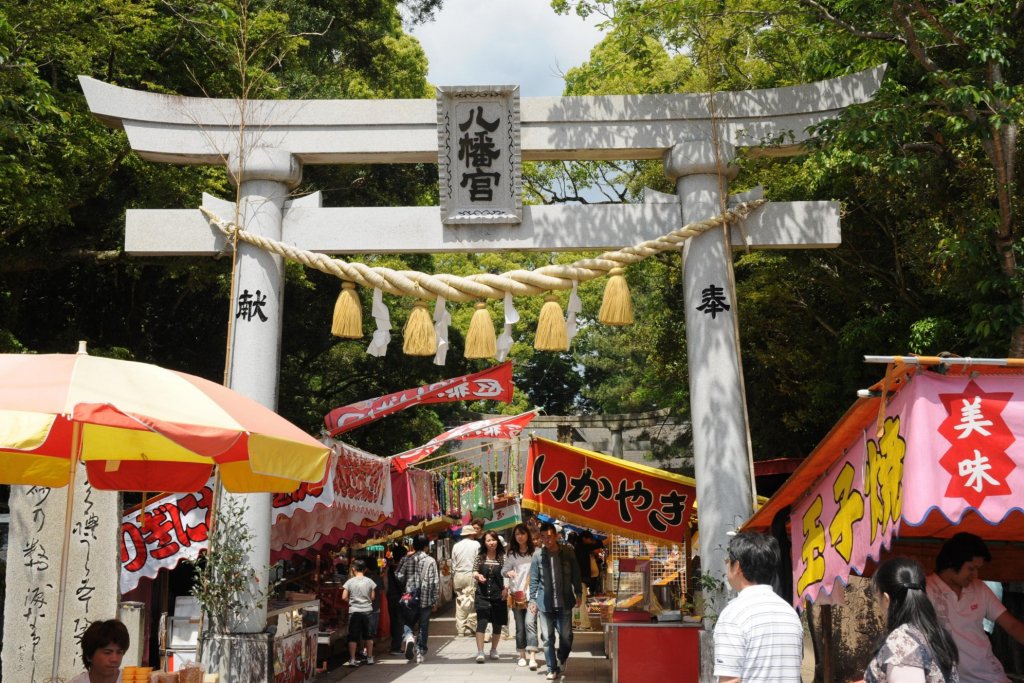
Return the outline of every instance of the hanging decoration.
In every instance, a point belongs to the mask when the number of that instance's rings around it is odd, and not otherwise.
[[[521,433],[525,428],[539,413],[540,409],[536,408],[514,416],[500,416],[468,423],[446,431],[432,439],[422,446],[391,456],[391,466],[401,472],[436,451],[447,442],[455,440],[480,439],[509,439]]]
[[[490,400],[511,403],[514,389],[511,361],[478,372],[447,379],[427,385],[416,387],[336,408],[324,417],[325,426],[332,437],[404,409],[419,405],[460,401]]]
[[[495,331],[492,319],[486,303],[481,301],[474,305],[475,309],[466,338],[464,356],[468,359],[483,359],[497,357],[497,347]]]
[[[569,347],[566,322],[563,317],[558,295],[550,294],[545,297],[545,302],[540,310],[534,344],[534,348],[541,351],[567,351]]]
[[[630,291],[624,275],[624,269],[617,267],[609,270],[609,279],[606,286],[602,303],[598,318],[601,323],[613,326],[621,326],[633,324],[634,320]]]
[[[354,282],[344,281],[338,298],[335,305],[332,327],[332,334],[345,339],[358,339],[363,337],[361,304],[358,295],[355,290],[356,286]]]
[[[415,302],[403,330],[403,351],[406,355],[417,356],[432,356],[436,353],[438,344],[435,329],[425,301],[420,300]]]
[[[234,222],[225,221],[204,206],[199,208],[206,218],[234,243],[240,240],[264,250],[351,282],[393,294],[427,300],[443,296],[449,301],[467,302],[483,298],[505,299],[506,329],[496,342],[499,361],[505,358],[511,346],[511,296],[532,296],[555,290],[569,290],[577,284],[608,275],[610,279],[599,319],[609,325],[629,325],[633,319],[629,293],[623,274],[624,267],[665,251],[678,251],[684,241],[710,229],[743,220],[768,200],[759,199],[726,209],[718,216],[688,224],[664,236],[630,247],[602,253],[596,258],[581,259],[571,264],[552,264],[533,270],[513,270],[500,275],[482,273],[464,277],[447,274],[432,275],[413,271],[401,271],[333,258],[324,254],[305,250],[246,231]],[[437,340],[424,304],[422,314],[415,312],[422,307],[417,303],[406,327],[404,351],[411,355],[434,355],[437,350]],[[547,313],[538,324],[536,349],[562,351],[568,350],[568,335],[564,342],[551,324],[555,313],[548,293]],[[353,300],[343,284],[342,295],[348,302],[339,301],[335,309],[343,312]],[[376,334],[370,351],[373,355],[384,356]],[[337,319],[332,327],[354,333],[353,324],[343,324]]]
[[[568,343],[571,344],[578,331],[577,322],[577,315],[582,312],[582,302],[578,294],[578,282],[574,281],[567,306],[566,313],[566,332]]]
[[[446,299],[442,296],[438,296],[435,303],[435,308],[433,317],[434,323],[434,331],[437,342],[437,346],[434,359],[434,364],[443,366],[445,363],[447,352],[449,346],[448,335],[448,331],[451,321],[451,317],[447,310],[446,303]]]
[[[368,354],[378,357],[383,357],[386,353],[387,347],[391,339],[391,326],[389,310],[383,302],[381,289],[375,287],[372,298],[372,315],[375,320],[376,328],[367,349]]]
[[[505,292],[503,299],[504,321],[503,331],[496,341],[497,353],[497,360],[504,361],[507,357],[511,349],[513,341],[512,336],[512,326],[518,322],[520,318],[518,312],[515,308],[511,292]]]

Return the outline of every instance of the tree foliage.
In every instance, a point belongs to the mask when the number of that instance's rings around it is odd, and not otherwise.
[[[426,20],[440,3],[435,0],[349,2],[345,0],[203,0],[37,0],[0,6],[0,258],[0,351],[73,352],[77,339],[89,340],[91,352],[151,361],[218,380],[223,377],[232,259],[129,257],[122,252],[125,209],[196,207],[204,191],[233,201],[236,192],[222,168],[182,167],[144,162],[133,154],[123,132],[105,127],[89,112],[76,80],[79,74],[146,91],[210,97],[290,98],[430,97],[425,58],[417,42],[403,31],[401,9],[409,20]],[[329,400],[358,401],[378,390],[436,380],[443,370],[393,354],[381,362],[331,338],[327,325],[339,284],[333,278],[288,267],[280,411],[312,432],[318,429]],[[328,204],[339,205],[411,205],[436,202],[436,170],[431,166],[307,167],[299,192],[322,191]],[[424,441],[438,432],[439,420],[433,413],[409,420],[408,431],[392,430],[376,441],[383,448],[400,448]],[[397,266],[431,269],[430,257],[391,260]],[[399,330],[406,314],[399,307],[393,316]]]
[[[742,0],[723,2],[644,0],[554,0],[555,10],[599,17],[608,33],[586,64],[566,74],[572,94],[729,90],[785,86],[839,76],[884,62],[889,66],[882,89],[870,104],[848,109],[840,118],[818,128],[816,142],[796,158],[742,157],[735,190],[762,184],[772,200],[839,199],[842,204],[843,245],[836,250],[738,253],[735,258],[744,369],[756,458],[807,453],[852,400],[854,391],[878,379],[881,368],[863,368],[861,355],[948,352],[977,356],[1021,356],[1021,302],[1016,207],[1021,199],[1016,132],[1021,118],[1021,7],[1018,2],[890,3],[817,0]],[[647,177],[657,183],[658,168],[647,167]],[[666,73],[679,76],[674,86]]]
[[[586,63],[566,73],[567,95],[693,92],[778,87],[828,78],[887,62],[884,86],[874,100],[817,129],[818,141],[795,158],[741,157],[735,191],[762,184],[773,201],[839,199],[843,212],[843,245],[835,250],[737,253],[735,258],[746,385],[756,457],[805,454],[880,369],[862,367],[863,353],[949,352],[977,356],[1022,355],[1022,285],[1017,266],[1020,183],[1017,131],[1021,117],[1021,8],[1019,3],[971,0],[957,4],[814,0],[554,0],[554,10],[601,17],[607,32]],[[432,98],[423,51],[403,29],[405,23],[429,20],[441,0],[139,0],[21,0],[0,9],[0,351],[71,351],[82,337],[95,352],[152,361],[217,379],[223,375],[231,259],[131,258],[122,252],[125,209],[195,207],[203,191],[231,200],[236,192],[223,169],[147,163],[134,156],[122,132],[106,128],[89,113],[77,83],[79,73],[130,88],[197,96],[267,98]],[[530,339],[540,301],[516,300],[524,320],[515,328],[518,392],[510,412],[541,404],[550,412],[627,412],[669,407],[680,417],[688,413],[687,369],[679,258],[665,255],[628,268],[638,323],[620,330],[596,324],[602,283],[580,286],[585,306],[574,347],[567,354],[534,354]],[[280,412],[313,432],[332,407],[483,367],[460,356],[471,309],[452,306],[451,347],[446,368],[393,351],[383,360],[364,354],[365,342],[338,342],[326,330],[339,284],[333,277],[288,266],[279,402]],[[527,202],[639,202],[646,188],[673,191],[659,163],[532,164],[525,181]],[[435,205],[437,172],[433,165],[306,167],[298,194],[320,191],[328,206]],[[434,272],[497,272],[577,259],[575,254],[361,256],[367,263]],[[355,444],[377,453],[395,452],[423,442],[471,406],[407,412],[352,434]],[[386,296],[398,339],[409,302]],[[492,318],[500,326],[501,304],[488,302]]]

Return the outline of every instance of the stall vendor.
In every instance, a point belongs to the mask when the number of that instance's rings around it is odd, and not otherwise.
[[[968,533],[957,533],[943,545],[936,559],[936,572],[927,577],[927,592],[937,612],[940,623],[950,631],[959,652],[959,671],[961,683],[1009,683],[1001,664],[992,651],[991,643],[983,627],[983,620],[987,618],[1002,628],[1018,643],[1024,644],[1024,624],[1009,613],[989,587],[977,577],[984,563],[991,561],[991,555],[984,541],[978,536]]]
[[[124,624],[114,618],[110,620],[93,622],[84,632],[81,640],[82,660],[86,670],[73,678],[69,683],[121,683],[121,661],[131,642],[128,631]]]

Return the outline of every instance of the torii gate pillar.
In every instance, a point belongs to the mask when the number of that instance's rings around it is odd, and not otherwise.
[[[715,228],[685,242],[683,256],[683,275],[691,416],[697,501],[714,501],[714,505],[700,505],[700,554],[703,572],[724,580],[724,561],[729,531],[737,529],[753,512],[754,493],[750,447],[737,328],[735,287],[731,263],[731,236]],[[721,213],[729,179],[736,177],[737,169],[728,165],[734,158],[734,148],[726,142],[703,139],[681,142],[665,153],[664,164],[667,175],[675,179],[684,224]],[[724,607],[725,593],[704,596],[711,599],[716,613]]]
[[[227,383],[229,387],[276,411],[277,407],[284,290],[284,267],[282,258],[245,243],[239,243],[237,247],[232,297],[233,304]],[[261,147],[245,151],[245,156],[231,155],[228,160],[229,175],[239,186],[239,223],[260,235],[277,241],[282,238],[283,208],[289,193],[301,181],[301,164],[286,150]],[[246,504],[245,523],[249,529],[269,529],[271,524],[271,494],[239,494]],[[259,586],[267,586],[270,555],[270,534],[256,532],[252,539],[249,559],[260,580]],[[261,633],[266,628],[266,602],[262,601],[243,614],[230,626],[233,633]]]

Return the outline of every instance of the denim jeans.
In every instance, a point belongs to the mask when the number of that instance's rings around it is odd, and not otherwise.
[[[516,648],[520,651],[529,651],[533,652],[538,650],[538,621],[536,615],[531,614],[528,608],[512,608],[515,624]]]
[[[573,641],[572,620],[572,614],[571,610],[562,609],[551,612],[542,612],[546,631],[547,640],[545,648],[545,658],[549,672],[560,672],[559,662],[567,659],[571,651]],[[555,637],[556,633],[558,638],[557,655],[556,659]]]
[[[526,625],[527,649],[539,652],[545,648],[547,640],[547,634],[545,622],[540,611],[534,613],[527,607],[525,618]]]
[[[405,624],[403,628],[403,639],[414,632],[416,626],[419,625],[419,631],[417,639],[417,645],[419,653],[426,655],[429,630],[429,623],[433,608],[429,606],[421,607],[413,624]]]

